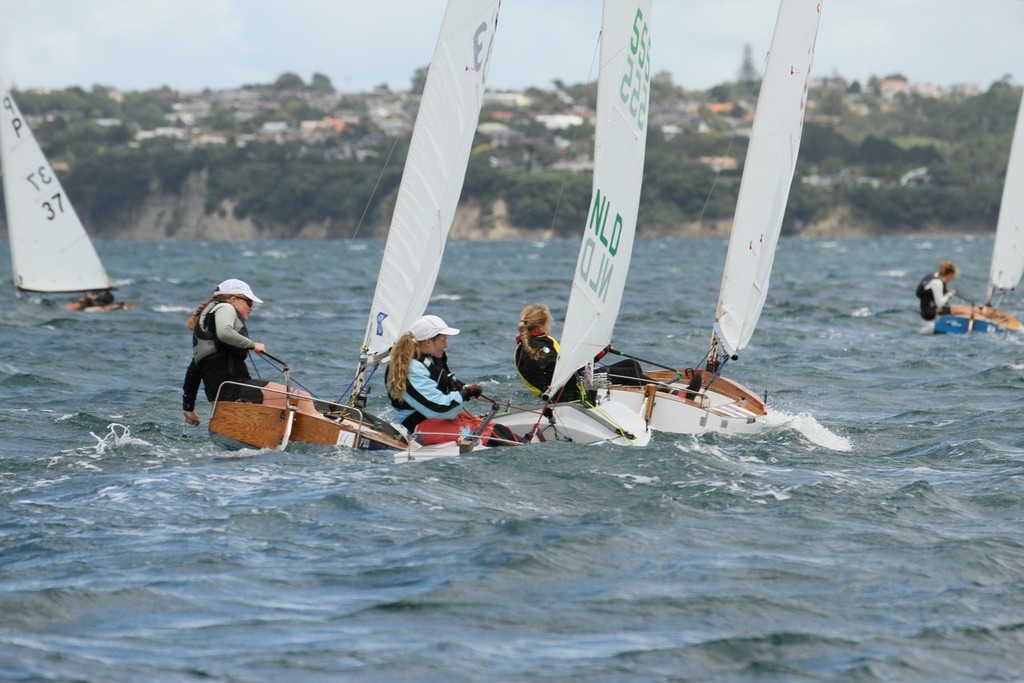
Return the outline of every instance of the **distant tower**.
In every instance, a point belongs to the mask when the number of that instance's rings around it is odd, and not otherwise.
[[[758,71],[755,67],[752,58],[752,48],[749,43],[744,46],[742,65],[738,74],[738,82],[745,84],[753,84],[757,82],[758,78]]]

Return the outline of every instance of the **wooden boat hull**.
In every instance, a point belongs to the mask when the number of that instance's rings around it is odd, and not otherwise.
[[[647,371],[647,375],[658,381],[657,385],[637,386],[611,385],[610,400],[625,406],[641,415],[652,431],[681,434],[697,434],[715,432],[734,434],[755,434],[762,430],[767,412],[764,402],[754,393],[736,382],[703,370],[684,369],[676,371],[667,370]],[[693,379],[695,372],[701,375],[701,389],[696,392],[688,391],[688,386]]]
[[[229,449],[250,448],[286,450],[292,443],[302,443],[367,450],[404,450],[409,447],[402,435],[378,418],[348,406],[317,402],[325,411],[314,414],[300,411],[296,408],[299,400],[310,400],[308,395],[275,391],[265,388],[263,392],[272,394],[272,399],[265,404],[248,402],[215,400],[208,427],[212,440]]]
[[[355,421],[323,415],[312,415],[288,409],[249,403],[219,401],[214,404],[214,410],[209,423],[209,431],[212,439],[228,449],[249,448],[286,450],[289,445],[301,443],[369,450],[391,450],[408,448],[407,444],[369,426]]]
[[[996,332],[1021,331],[1022,327],[1021,321],[1010,313],[990,306],[975,306],[953,305],[950,314],[937,316],[934,326],[934,333],[939,334],[964,334],[972,332],[981,332],[985,333]]]

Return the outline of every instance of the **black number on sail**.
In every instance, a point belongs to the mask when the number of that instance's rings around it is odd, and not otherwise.
[[[3,98],[3,108],[11,113],[11,126],[17,138],[20,138],[20,134],[23,123],[16,109],[15,108],[13,100],[8,96]]]
[[[46,212],[47,220],[54,220],[58,215],[63,213],[63,207],[60,193],[56,193],[51,197],[50,201],[43,202],[42,206]]]
[[[47,166],[44,165],[39,167],[37,171],[29,174],[25,178],[33,187],[37,192],[41,190],[41,186],[37,183],[37,179],[44,185],[48,185],[52,183],[53,179]]]

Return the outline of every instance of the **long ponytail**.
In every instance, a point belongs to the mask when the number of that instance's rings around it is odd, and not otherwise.
[[[196,324],[203,310],[211,303],[215,301],[228,301],[231,295],[221,294],[217,294],[202,303],[197,307],[192,315],[188,320],[187,325],[190,330],[194,330]]]
[[[411,333],[405,333],[399,337],[393,345],[390,354],[390,365],[387,375],[386,387],[388,395],[395,399],[402,399],[408,386],[409,369],[412,361],[419,352],[419,344]]]
[[[541,304],[530,304],[522,310],[517,328],[521,347],[528,356],[535,361],[540,362],[544,357],[542,350],[529,343],[531,332],[546,331],[550,326],[552,317],[548,308]]]

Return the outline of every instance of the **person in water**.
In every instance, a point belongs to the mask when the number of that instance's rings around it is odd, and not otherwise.
[[[460,382],[448,367],[447,351],[449,337],[459,334],[460,329],[449,327],[439,316],[427,315],[415,321],[406,332],[397,339],[390,352],[390,361],[385,372],[386,389],[395,411],[395,418],[419,444],[428,445],[457,440],[464,428],[475,434],[480,428],[483,419],[464,410],[465,402],[483,395],[480,385]],[[488,446],[517,444],[518,440],[504,425],[488,424],[481,435]]]
[[[64,308],[67,310],[80,311],[98,311],[125,310],[133,308],[133,304],[129,302],[116,302],[112,290],[108,289],[96,291],[90,291],[75,301],[67,303]]]
[[[950,311],[949,301],[957,292],[949,289],[949,284],[956,276],[958,272],[956,265],[951,261],[945,260],[940,263],[937,271],[925,276],[918,285],[916,292],[920,305],[920,316],[926,320],[934,320],[937,315],[948,315]]]
[[[182,405],[185,421],[191,425],[200,425],[200,418],[195,412],[195,402],[201,382],[208,401],[213,402],[218,399],[218,391],[226,381],[244,385],[229,384],[220,392],[219,399],[223,401],[240,401],[286,407],[285,385],[251,378],[246,362],[250,350],[263,355],[266,351],[265,344],[250,339],[246,323],[255,305],[262,303],[246,282],[236,279],[229,279],[219,284],[211,297],[198,306],[187,323],[192,332],[193,355],[184,379]],[[298,411],[317,414],[312,402],[308,397],[298,401]]]
[[[514,359],[520,378],[528,390],[536,396],[543,396],[544,391],[550,387],[559,350],[558,342],[550,334],[552,318],[549,308],[541,304],[530,304],[522,310],[518,327]],[[597,371],[606,373],[610,382],[616,384],[642,386],[656,381],[646,376],[637,362],[631,358],[597,369]],[[558,402],[579,401],[583,395],[580,381],[567,382],[554,399]],[[605,349],[594,357],[595,362],[601,360],[609,349]]]

